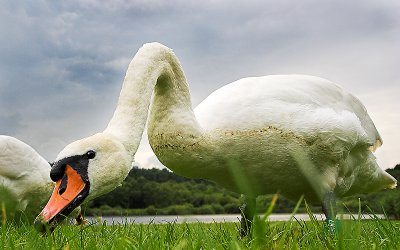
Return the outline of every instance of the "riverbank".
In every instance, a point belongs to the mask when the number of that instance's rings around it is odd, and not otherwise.
[[[109,224],[160,224],[179,223],[177,224],[186,223],[196,223],[231,222],[239,222],[241,217],[240,214],[225,214],[221,215],[174,215],[166,216],[162,215],[158,216],[113,216],[91,217],[85,217],[89,224],[105,223]],[[268,217],[268,221],[289,221],[291,218],[291,214],[272,214]],[[384,219],[385,218],[383,214],[373,215],[367,214],[362,214],[360,218],[362,220],[367,220],[374,219],[375,216],[380,219]],[[340,214],[337,218],[344,220],[354,219],[358,219],[359,214]],[[296,214],[292,220],[305,221],[310,221],[310,216],[307,214]],[[322,214],[313,214],[316,220],[320,221],[325,219],[325,216]]]

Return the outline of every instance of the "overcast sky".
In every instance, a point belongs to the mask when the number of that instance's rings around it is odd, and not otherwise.
[[[366,107],[384,141],[383,146],[375,153],[382,168],[394,167],[400,161],[400,4],[398,0],[357,0],[253,1],[211,0],[194,1],[182,0],[125,0],[102,1],[92,0],[68,1],[24,1],[0,0],[0,133],[16,137],[32,146],[49,161],[53,161],[60,150],[70,142],[103,130],[112,116],[128,63],[141,45],[147,42],[158,41],[172,48],[180,59],[188,80],[195,106],[213,91],[226,84],[243,77],[276,74],[307,74],[319,76],[337,82],[360,99]],[[142,167],[160,166],[145,141],[136,156],[137,163]]]

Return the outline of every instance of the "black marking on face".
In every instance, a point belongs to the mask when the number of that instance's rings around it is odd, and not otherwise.
[[[89,160],[94,158],[96,156],[96,152],[92,150],[89,150],[88,152],[82,155],[78,155],[64,158],[54,163],[50,172],[50,178],[55,182],[59,180],[64,177],[65,167],[68,165],[72,167],[82,178],[85,183],[89,182],[88,174],[88,170]]]
[[[65,191],[67,187],[68,181],[68,177],[65,173],[62,179],[61,183],[59,187],[59,190],[58,191],[61,196]]]

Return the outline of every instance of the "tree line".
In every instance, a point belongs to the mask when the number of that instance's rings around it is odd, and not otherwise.
[[[219,187],[211,181],[198,179],[189,179],[175,174],[166,169],[142,169],[134,167],[120,187],[109,193],[90,202],[85,209],[87,215],[164,215],[187,214],[207,214],[240,213],[239,207],[243,204],[243,198],[238,194]],[[357,213],[360,207],[365,212],[385,213],[400,220],[400,191],[397,187],[395,190],[384,190],[376,193],[356,195],[338,201],[339,209],[345,212],[350,212]],[[290,213],[297,203],[289,200],[280,195],[274,207],[274,213]],[[261,213],[266,211],[272,199],[271,195],[257,197],[257,210]],[[400,163],[395,168],[386,170],[390,174],[400,181]],[[311,206],[312,211],[316,213],[322,212],[320,208]],[[305,212],[306,209],[304,204],[299,208],[299,212]]]

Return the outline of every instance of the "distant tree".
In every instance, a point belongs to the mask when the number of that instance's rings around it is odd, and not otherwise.
[[[96,199],[89,204],[89,211],[98,211],[103,212],[108,209],[108,213],[120,214],[121,209],[125,212],[130,213],[151,214],[198,213],[239,213],[239,207],[242,202],[240,195],[219,187],[214,183],[206,180],[196,179],[190,179],[177,175],[166,169],[142,169],[135,167],[130,172],[128,176],[121,186],[108,194]],[[345,205],[344,212],[357,212],[359,207],[359,201],[361,202],[362,212],[368,212],[367,205],[378,213],[382,213],[382,207],[391,216],[400,218],[400,189],[394,190],[386,190],[370,194],[361,194],[343,199],[341,203]],[[287,199],[280,195],[274,207],[274,212],[291,212],[296,203]],[[265,212],[271,201],[271,195],[259,196],[257,202],[257,210],[261,213]],[[385,170],[399,181],[400,179],[400,164],[391,169]],[[319,207],[312,207],[313,212],[321,212]],[[305,212],[304,206],[300,206],[299,212]]]
[[[386,172],[393,176],[398,181],[398,185],[397,187],[399,190],[400,186],[400,164],[398,164],[392,169],[387,169]]]
[[[387,169],[386,171],[393,176],[397,180],[398,184],[396,189],[394,190],[389,190],[386,192],[382,194],[381,202],[387,214],[392,216],[396,219],[400,219],[400,164],[398,164],[392,169]]]

